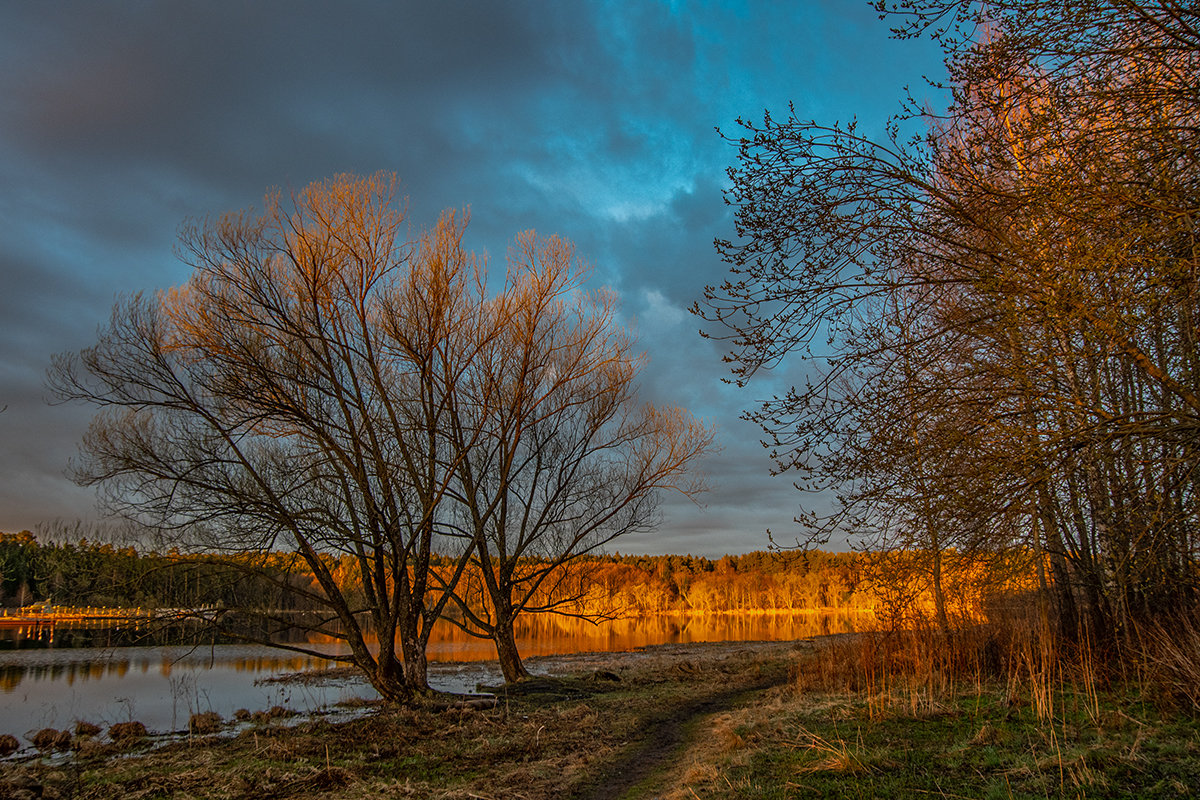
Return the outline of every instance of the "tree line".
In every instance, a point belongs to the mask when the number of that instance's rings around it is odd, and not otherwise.
[[[594,620],[655,615],[851,611],[866,613],[885,625],[905,624],[934,609],[930,586],[915,580],[900,590],[894,580],[879,580],[881,554],[813,551],[803,557],[764,551],[713,559],[680,555],[640,556],[614,554],[581,557],[572,564],[568,579],[541,588],[533,600],[539,608],[553,608],[560,614]],[[300,592],[313,590],[319,582],[303,562],[281,554],[252,570],[231,564],[228,556],[163,552],[82,540],[43,542],[30,532],[0,533],[0,606],[11,608],[38,603],[108,608],[177,609],[224,609],[236,615],[257,610],[287,610],[294,615],[321,611],[321,604],[304,602]],[[1030,593],[1036,586],[1034,565],[1026,558],[984,576],[985,563],[952,574],[945,582],[953,615],[978,619],[1009,599]],[[353,603],[363,603],[363,591],[353,558],[329,555],[327,566],[341,593]],[[462,591],[461,600],[473,603],[469,617],[449,608],[442,620],[487,639],[487,631],[471,627],[472,619],[493,613],[486,594],[473,597]],[[434,558],[432,568],[445,580],[457,566],[452,558]],[[467,568],[464,581],[482,583],[477,567]],[[279,589],[281,580],[297,591]],[[282,636],[288,632],[282,625],[273,632]],[[258,578],[268,570],[273,580]]]
[[[867,136],[855,122],[830,126],[789,113],[745,122],[728,139],[738,152],[727,197],[736,214],[736,236],[716,244],[734,274],[694,308],[730,346],[735,380],[745,385],[761,372],[790,363],[803,373],[796,386],[746,414],[765,429],[773,458],[806,492],[837,499],[832,512],[812,501],[798,517],[810,542],[845,536],[880,554],[896,554],[896,580],[916,574],[933,589],[937,621],[948,627],[946,552],[986,559],[1029,551],[1064,637],[1080,632],[1120,649],[1138,621],[1162,622],[1197,603],[1200,586],[1200,238],[1200,11],[1186,3],[1127,0],[1077,2],[908,0],[875,4],[900,37],[932,36],[946,53],[946,109],[911,100],[880,137]]]
[[[0,606],[12,609],[40,603],[80,607],[163,609],[198,609],[202,607],[244,608],[295,608],[295,598],[271,580],[257,580],[253,572],[232,568],[219,557],[173,553],[143,552],[134,547],[87,541],[41,542],[30,530],[14,533],[0,533]],[[273,577],[279,579],[287,572],[284,564],[276,564]]]

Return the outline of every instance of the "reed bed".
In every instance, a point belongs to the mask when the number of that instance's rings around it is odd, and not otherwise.
[[[945,630],[921,622],[903,629],[831,637],[817,648],[813,658],[796,669],[794,683],[797,691],[846,692],[862,696],[872,715],[905,712],[912,714],[937,712],[940,704],[965,693],[980,694],[1006,684],[1011,702],[1029,702],[1040,721],[1052,719],[1064,694],[1094,714],[1099,714],[1099,694],[1105,690],[1150,697],[1158,706],[1188,712],[1200,711],[1200,629],[1195,611],[1150,623],[1131,625],[1119,642],[1100,640],[1083,627],[1069,637],[1061,636],[1044,613],[1013,615]]]

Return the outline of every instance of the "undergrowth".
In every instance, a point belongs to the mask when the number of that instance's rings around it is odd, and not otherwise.
[[[790,693],[771,708],[749,709],[733,732],[743,745],[681,773],[672,798],[906,797],[989,798],[1101,797],[1192,797],[1200,786],[1200,634],[1191,618],[1133,632],[1121,649],[1098,646],[1085,632],[1065,642],[1036,614],[1023,619],[944,632],[926,626],[886,633],[830,637],[796,665]]]

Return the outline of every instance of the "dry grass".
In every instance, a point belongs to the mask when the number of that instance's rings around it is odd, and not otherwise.
[[[830,741],[802,727],[798,731],[795,741],[791,745],[791,749],[802,751],[809,759],[799,767],[799,772],[834,772],[848,774],[856,774],[870,771],[870,768],[857,751],[862,747],[853,749],[842,739]]]
[[[1137,632],[1140,680],[1154,687],[1160,699],[1184,708],[1200,709],[1200,627],[1196,623],[1197,613],[1180,614],[1177,618],[1141,627]]]
[[[69,748],[71,743],[71,734],[69,730],[58,730],[51,728],[44,728],[31,735],[30,740],[39,751],[48,751],[65,750]]]
[[[1102,650],[1085,633],[1065,644],[1035,617],[945,634],[928,628],[893,633],[835,637],[819,643],[811,658],[797,665],[792,694],[779,709],[748,709],[741,713],[738,731],[747,744],[729,758],[713,750],[709,760],[692,764],[689,774],[697,797],[731,799],[749,796],[782,800],[797,796],[1089,797],[1192,796],[1200,774],[1200,745],[1191,698],[1182,687],[1198,660],[1191,627],[1185,635],[1144,637],[1142,677],[1157,667],[1173,678],[1152,684],[1161,687],[1180,686],[1169,703],[1158,703],[1138,680],[1124,680],[1113,648]]]
[[[203,735],[214,733],[220,731],[224,726],[224,721],[220,714],[212,711],[192,713],[188,723],[188,733]]]
[[[111,725],[108,730],[108,735],[114,742],[123,743],[129,743],[138,741],[144,738],[149,734],[144,724],[138,721],[129,721],[131,722],[118,723]]]
[[[102,731],[101,726],[82,720],[77,720],[74,729],[75,736],[87,737],[98,736]]]
[[[1038,614],[944,632],[927,626],[902,630],[831,637],[817,648],[815,659],[799,667],[793,684],[800,693],[821,695],[847,693],[865,700],[871,719],[900,714],[909,717],[931,717],[946,713],[946,703],[966,692],[982,693],[997,681],[1006,683],[1012,703],[1030,703],[1040,721],[1054,718],[1063,694],[1070,694],[1073,703],[1082,703],[1094,721],[1099,715],[1099,691],[1110,679],[1111,667],[1083,631],[1076,643],[1065,647],[1044,617]],[[1200,631],[1193,627],[1190,632],[1196,638],[1145,637],[1156,644],[1155,659],[1143,658],[1143,665],[1154,664],[1164,677],[1155,681],[1175,687],[1178,695],[1188,687],[1200,694],[1200,672]]]

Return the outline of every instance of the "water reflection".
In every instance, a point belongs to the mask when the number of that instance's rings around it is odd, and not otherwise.
[[[352,697],[373,697],[373,690],[360,681],[324,686],[257,684],[255,680],[275,674],[322,668],[338,663],[328,658],[292,653],[257,645],[209,643],[201,646],[145,645],[147,629],[124,629],[110,622],[83,626],[46,625],[0,630],[0,733],[20,733],[46,726],[67,727],[80,718],[104,724],[137,718],[153,730],[178,730],[193,711],[212,710],[227,718],[238,708],[258,709],[280,704],[311,712]],[[520,620],[517,631],[519,650],[527,657],[594,651],[623,651],[656,644],[719,641],[787,640],[860,629],[871,623],[869,614],[837,613],[678,615],[619,619],[596,624],[573,618],[545,615]],[[494,664],[495,654],[491,641],[475,638],[448,624],[437,625],[429,647],[431,684],[445,690],[468,691],[479,681],[493,681],[499,678]],[[348,652],[342,643],[327,639],[306,645],[329,657]],[[454,662],[475,662],[474,667]]]
[[[33,659],[0,656],[0,692],[11,693],[18,688],[23,680],[54,681],[73,687],[76,683],[125,678],[132,670],[144,675],[152,672],[168,679],[179,669],[221,669],[251,674],[294,672],[327,666],[334,662],[326,659],[280,656],[268,648],[255,647],[256,652],[250,655],[229,655],[229,646],[221,645],[209,656],[196,659],[173,649],[154,648],[145,653],[143,648],[129,648],[138,651],[137,655],[81,649],[71,650],[72,660],[64,662],[37,657]]]
[[[519,619],[516,631],[520,652],[526,657],[582,652],[624,651],[656,644],[731,641],[774,640],[783,641],[860,630],[873,625],[874,619],[868,612],[824,612],[660,615],[610,620],[596,624],[581,619],[556,615],[536,615]],[[431,660],[490,660],[496,657],[491,641],[476,638],[447,623],[438,623],[429,650]]]
[[[278,704],[310,712],[356,696],[371,696],[363,684],[334,684],[318,687],[256,684],[256,680],[276,672],[306,669],[330,663],[324,659],[291,656],[253,645],[218,645],[204,648],[151,647],[21,650],[0,654],[0,733],[22,734],[43,727],[69,727],[78,719],[105,725],[135,719],[156,731],[180,730],[193,712],[213,710],[228,718],[239,708],[259,709]]]
[[[295,672],[332,666],[334,660],[250,645],[209,644],[188,646],[162,644],[163,639],[181,638],[153,628],[102,621],[93,624],[43,625],[0,629],[0,692],[11,693],[26,679],[57,681],[73,687],[74,683],[124,677],[132,670],[144,674],[152,670],[168,679],[177,668],[206,668],[253,674]],[[787,640],[854,631],[869,625],[873,618],[860,612],[776,614],[663,615],[609,620],[596,623],[576,618],[553,615],[530,616],[517,621],[517,639],[522,656],[530,657],[582,652],[618,652],[657,644],[728,641]],[[492,642],[475,637],[446,622],[436,625],[427,651],[432,662],[490,661],[496,659]],[[310,636],[306,646],[333,657],[350,651],[333,637]]]

